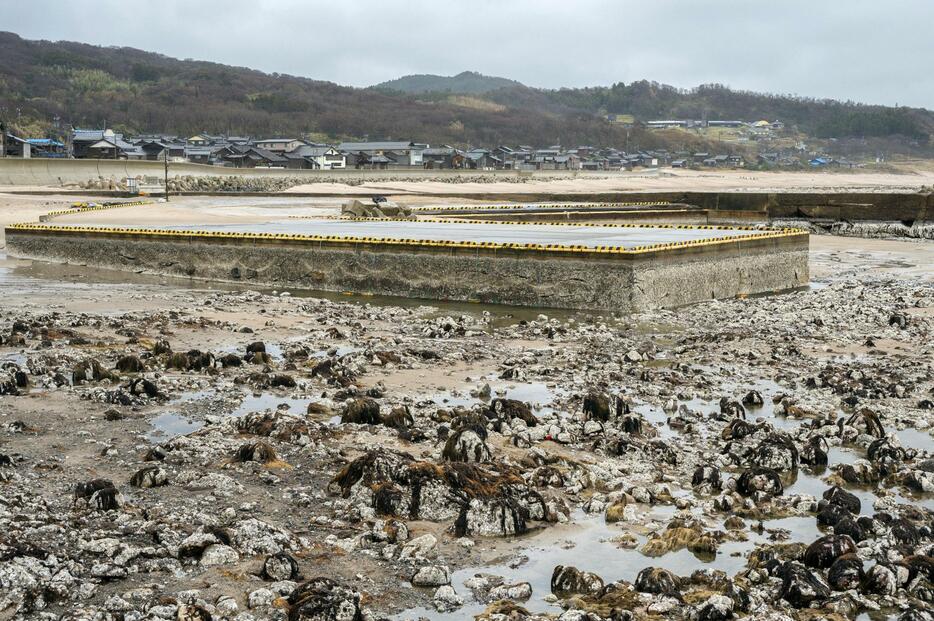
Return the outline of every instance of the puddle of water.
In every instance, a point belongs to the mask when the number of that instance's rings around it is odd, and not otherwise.
[[[934,437],[926,430],[919,430],[911,427],[899,430],[888,429],[887,434],[896,436],[904,448],[912,448],[918,450],[924,450],[931,451],[934,447]]]
[[[806,494],[814,496],[817,500],[821,499],[824,492],[832,486],[811,471],[806,466],[798,469],[796,480],[785,488],[785,495]],[[861,503],[860,515],[873,515],[874,511],[873,506],[878,497],[873,491],[849,486],[845,490],[858,497]]]
[[[247,394],[239,406],[235,408],[231,414],[234,417],[240,417],[253,412],[261,412],[267,410],[277,410],[278,406],[283,404],[287,405],[290,412],[304,415],[307,409],[308,404],[313,400],[309,398],[297,399],[264,393],[260,395]]]
[[[814,516],[794,516],[790,517],[764,521],[763,525],[765,529],[770,530],[782,529],[788,532],[788,539],[783,539],[782,542],[805,543],[809,543],[826,534],[820,529]],[[762,540],[768,540],[768,535],[764,534]],[[761,542],[757,537],[752,544]]]
[[[320,350],[310,353],[310,358],[317,358],[330,357],[332,350],[334,353],[334,357],[341,358],[347,355],[363,351],[363,348],[348,345],[344,345]]]
[[[27,355],[20,353],[11,353],[7,354],[3,354],[0,358],[0,363],[7,362],[12,362],[16,364],[21,367],[25,368],[27,363]]]
[[[158,444],[166,441],[179,435],[183,435],[198,430],[204,426],[204,422],[192,421],[177,413],[170,412],[161,414],[150,421],[153,428],[150,432],[146,434],[146,439],[151,443]]]
[[[658,432],[658,436],[663,439],[668,439],[677,436],[679,433],[668,425],[668,419],[670,415],[674,415],[674,413],[669,414],[661,406],[645,403],[639,403],[632,406],[632,411],[637,414],[641,415],[644,419],[652,424]],[[689,402],[678,402],[684,404],[689,408],[694,409]]]
[[[266,353],[275,360],[283,360],[284,354],[282,347],[276,343],[264,341],[265,349]],[[246,355],[246,348],[248,343],[240,345],[232,345],[221,348],[217,351],[224,354],[231,353],[236,354],[242,357]]]
[[[491,398],[487,400],[471,396],[467,390],[463,394],[453,395],[446,393],[437,393],[428,397],[440,406],[450,408],[461,406],[469,409],[476,405],[486,403],[494,398],[502,397],[519,400],[529,403],[535,413],[545,415],[552,414],[556,410],[552,406],[556,399],[567,394],[567,390],[556,387],[550,387],[544,382],[515,382],[500,380],[494,375],[481,378],[470,389],[478,388],[488,382],[491,389]]]
[[[550,581],[555,565],[571,565],[581,570],[595,572],[607,583],[620,580],[634,582],[639,572],[649,566],[665,568],[680,576],[687,576],[699,569],[721,570],[732,576],[746,567],[746,555],[758,544],[770,542],[768,533],[759,534],[746,530],[749,541],[728,541],[721,544],[713,560],[701,560],[688,550],[684,549],[658,557],[647,557],[638,551],[647,538],[637,535],[639,545],[636,549],[620,548],[612,540],[628,532],[625,527],[605,523],[603,516],[593,516],[578,512],[572,516],[572,525],[551,527],[527,537],[528,546],[504,562],[460,570],[453,573],[451,585],[469,603],[452,613],[440,613],[432,608],[413,608],[393,617],[399,621],[423,617],[440,621],[470,618],[484,610],[486,606],[473,601],[471,592],[462,584],[477,573],[487,573],[504,577],[506,584],[529,582],[532,587],[532,598],[520,604],[532,612],[556,612],[560,610],[543,599],[550,594]],[[763,522],[766,529],[784,529],[790,531],[789,541],[811,542],[821,535],[813,517],[795,517]],[[652,519],[667,521],[675,511],[673,506],[651,507],[645,521]],[[525,558],[525,562],[514,568],[515,560]]]

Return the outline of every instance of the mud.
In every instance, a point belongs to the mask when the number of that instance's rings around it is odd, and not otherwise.
[[[634,315],[534,312],[475,305],[437,305],[296,291],[254,291],[172,278],[5,260],[0,266],[0,535],[0,619],[460,619],[509,609],[514,619],[578,619],[877,618],[930,611],[933,486],[931,481],[934,299],[926,244],[818,237],[810,250],[815,286],[786,294],[716,302]],[[348,402],[362,398],[379,404],[378,425],[340,422]],[[368,454],[376,454],[366,482],[342,488],[339,474]],[[774,469],[783,493],[768,493],[743,473],[756,468]],[[443,454],[449,436],[467,425],[476,432],[469,450]],[[584,413],[589,394],[607,395],[607,414]],[[560,596],[551,592],[555,567],[565,568]],[[128,355],[138,358],[142,371],[115,369]],[[827,464],[814,458],[815,437]],[[149,396],[138,379],[158,389]]]

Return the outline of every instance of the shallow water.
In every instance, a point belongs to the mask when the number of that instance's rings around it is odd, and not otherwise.
[[[437,393],[428,397],[445,408],[462,407],[468,408],[488,402],[494,398],[502,397],[519,400],[529,403],[535,413],[546,415],[555,412],[553,404],[560,397],[568,394],[567,390],[556,387],[552,387],[543,382],[525,382],[505,380],[501,380],[494,374],[479,378],[469,390],[478,389],[485,384],[489,384],[491,389],[491,397],[487,399],[470,395],[468,390],[461,390],[456,396],[449,393]]]
[[[621,549],[611,540],[631,531],[622,525],[606,524],[602,515],[593,516],[577,511],[572,517],[572,524],[551,527],[524,538],[521,550],[497,562],[458,571],[452,575],[452,585],[466,603],[464,607],[450,613],[440,613],[430,607],[407,610],[393,618],[400,620],[420,618],[447,620],[470,618],[485,609],[486,605],[473,601],[472,594],[462,583],[479,572],[503,576],[506,584],[527,581],[532,585],[533,594],[529,602],[519,602],[531,611],[559,613],[560,609],[544,600],[550,593],[550,580],[555,566],[562,564],[597,573],[607,582],[618,580],[634,581],[639,571],[646,567],[663,567],[683,576],[702,568],[718,569],[732,575],[743,569],[748,555],[756,545],[775,541],[809,543],[827,533],[818,526],[815,515],[806,515],[764,521],[760,533],[755,523],[749,523],[748,541],[729,541],[722,543],[714,559],[700,559],[687,550],[680,550],[655,558],[646,557],[638,550],[647,538],[637,534],[637,549]],[[791,392],[769,378],[744,382],[739,380],[726,382],[713,393],[727,395],[739,400],[751,389],[759,390],[764,399],[763,407],[747,407],[747,419],[754,420],[760,418],[783,430],[793,431],[804,421],[780,416],[772,399],[773,395]],[[785,495],[808,494],[820,500],[824,492],[832,486],[822,479],[832,472],[827,469],[817,472],[802,465],[793,480],[786,485]],[[847,487],[861,501],[861,515],[873,515],[875,502],[888,494],[898,502],[918,505],[934,510],[934,495],[915,497],[893,490],[877,493],[873,490]],[[634,404],[633,409],[656,427],[663,438],[677,436],[678,432],[667,425],[668,414],[661,406],[643,402]],[[516,384],[508,396],[532,402],[547,403],[561,392],[540,383]],[[906,447],[930,450],[934,442],[929,432],[913,429],[894,432]],[[849,463],[864,457],[863,450],[848,447],[830,447],[829,463]],[[678,511],[672,506],[651,507],[646,520],[654,519],[662,529]],[[691,409],[706,414],[719,412],[719,400],[698,399],[681,402]],[[447,405],[471,405],[480,401],[471,397],[448,397]],[[880,621],[888,616],[881,614],[872,616],[871,621]]]
[[[701,559],[685,548],[657,557],[644,556],[638,549],[647,541],[646,537],[637,535],[638,545],[635,549],[618,547],[613,540],[629,532],[623,524],[606,524],[602,515],[592,516],[579,511],[572,515],[572,524],[552,527],[525,537],[527,548],[498,562],[453,572],[451,584],[466,602],[465,606],[450,613],[440,613],[432,608],[417,608],[408,610],[395,616],[399,621],[424,617],[438,621],[471,618],[487,606],[473,601],[471,590],[463,586],[464,581],[477,574],[486,573],[504,577],[506,584],[529,582],[532,587],[532,597],[521,605],[534,612],[560,612],[559,608],[545,601],[550,592],[550,581],[555,565],[571,565],[583,571],[591,571],[602,577],[606,583],[621,580],[633,582],[642,569],[653,566],[667,569],[682,577],[700,569],[722,570],[732,575],[745,568],[747,554],[756,544],[769,542],[769,533],[747,532],[749,542],[729,541],[722,543],[714,559]],[[784,529],[792,532],[789,541],[811,541],[821,535],[813,518],[794,518],[764,521],[765,529]],[[648,507],[644,523],[653,520],[662,524],[672,517],[672,506]]]
[[[287,405],[290,412],[305,415],[308,405],[313,399],[307,398],[295,399],[267,393],[258,395],[252,394],[247,395],[240,404],[232,411],[231,416],[238,417],[254,412],[261,412],[267,410],[277,410],[280,405]]]
[[[184,435],[200,429],[204,426],[203,422],[190,420],[181,414],[177,413],[168,412],[155,417],[150,422],[153,428],[150,432],[146,434],[146,439],[151,443],[158,444],[180,435]]]

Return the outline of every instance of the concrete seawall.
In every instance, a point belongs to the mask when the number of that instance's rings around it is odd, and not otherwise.
[[[674,307],[704,300],[784,290],[808,283],[808,235],[798,232],[755,234],[736,239],[624,251],[575,248],[544,250],[519,247],[480,247],[463,244],[434,244],[328,241],[260,235],[215,235],[186,232],[136,232],[105,230],[64,230],[33,226],[6,228],[7,252],[13,256],[204,279],[244,282],[279,287],[295,287],[443,300],[470,301],[537,307],[629,312],[661,307]]]

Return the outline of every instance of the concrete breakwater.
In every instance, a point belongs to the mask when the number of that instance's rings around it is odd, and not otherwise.
[[[253,283],[258,286],[295,287],[443,300],[471,301],[522,306],[628,312],[683,305],[705,300],[785,290],[808,283],[808,234],[797,230],[753,232],[718,238],[714,230],[707,239],[622,248],[394,239],[320,237],[295,235],[16,225],[6,228],[7,250],[13,256],[195,278]]]

